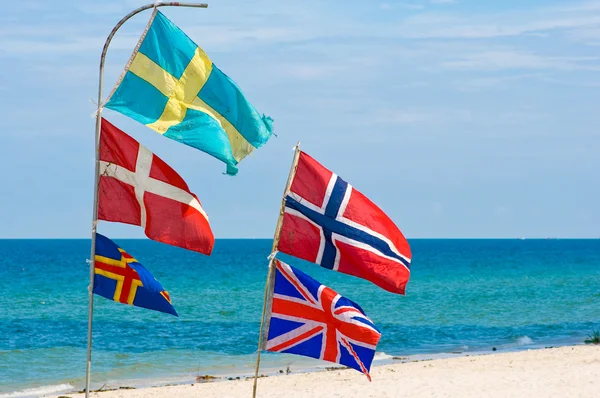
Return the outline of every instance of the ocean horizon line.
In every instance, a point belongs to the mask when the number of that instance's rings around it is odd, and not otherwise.
[[[406,238],[410,241],[421,240],[595,240],[600,239],[600,234],[599,236],[577,237],[562,237],[558,236],[544,237],[539,236],[531,237],[523,236],[525,237],[418,237]],[[90,237],[0,237],[0,241],[17,240],[90,240]],[[221,238],[215,238],[216,241],[247,240],[257,240],[272,241],[273,237],[223,237]],[[152,239],[142,237],[127,237],[111,236],[111,239],[144,241]]]

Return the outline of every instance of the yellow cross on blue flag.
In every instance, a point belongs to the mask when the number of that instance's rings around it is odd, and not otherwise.
[[[160,12],[155,9],[147,28],[135,49],[121,77],[107,100],[105,107],[117,111],[138,121],[166,137],[206,152],[227,164],[227,174],[237,174],[236,165],[253,150],[265,144],[272,134],[272,119],[257,112],[234,82],[212,63],[205,52],[199,47],[181,30]]]
[[[178,316],[171,302],[169,294],[145,267],[111,240],[96,232],[96,243],[94,263],[94,276],[93,293],[114,301],[148,309],[167,313]]]

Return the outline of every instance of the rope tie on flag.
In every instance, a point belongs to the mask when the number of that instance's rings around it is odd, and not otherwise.
[[[90,103],[91,103],[96,106],[96,110],[89,116],[92,118],[97,118],[99,114],[103,109],[104,108],[104,104],[101,105],[103,106],[98,106],[98,103],[92,99],[89,99]]]
[[[274,251],[266,258],[270,261],[274,259],[276,255],[279,251],[277,250]]]

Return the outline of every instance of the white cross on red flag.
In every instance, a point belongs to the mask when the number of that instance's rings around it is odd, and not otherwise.
[[[208,217],[195,194],[191,192],[182,177],[162,160],[130,136],[123,132],[106,120],[102,119],[99,150],[100,164],[100,174],[98,202],[98,219],[141,226],[144,230],[147,237],[154,240],[209,255],[214,245],[214,237],[208,221]]]

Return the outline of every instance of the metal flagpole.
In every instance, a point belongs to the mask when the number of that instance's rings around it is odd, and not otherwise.
[[[294,155],[290,171],[283,195],[278,220],[276,226],[272,248],[272,252],[270,256],[268,275],[266,281],[264,294],[260,328],[259,333],[258,349],[253,387],[253,398],[256,397],[257,382],[260,363],[261,352],[263,348],[263,339],[265,319],[268,298],[271,287],[271,283],[275,269],[274,265],[275,255],[279,242],[283,219],[284,214],[286,197],[290,191],[291,185],[297,169],[300,152],[300,142],[298,142],[294,148]]]
[[[103,48],[100,60],[99,73],[99,80],[95,132],[95,176],[94,189],[93,212],[91,235],[90,272],[90,281],[88,289],[89,298],[88,321],[86,380],[85,397],[89,398],[91,371],[92,328],[93,314],[93,302],[94,264],[96,240],[96,233],[98,217],[98,201],[99,179],[99,144],[101,124],[103,78],[105,57],[110,43],[115,34],[124,23],[136,14],[148,9],[166,6],[177,6],[186,7],[207,8],[209,4],[201,3],[161,2],[148,4],[134,10],[121,19],[115,26],[110,33],[107,38]]]

